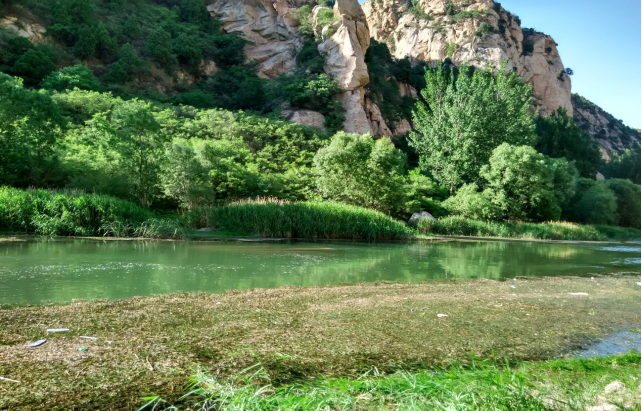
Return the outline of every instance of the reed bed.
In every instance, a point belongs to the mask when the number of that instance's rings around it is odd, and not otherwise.
[[[582,225],[566,222],[527,223],[523,222],[488,222],[469,219],[455,216],[433,220],[423,219],[418,222],[417,228],[420,233],[429,234],[484,237],[520,238],[527,239],[562,240],[583,240],[594,241],[617,240],[640,240],[640,229],[604,226]]]
[[[0,230],[4,231],[33,233],[47,235],[78,236],[98,236],[173,238],[183,237],[183,230],[175,220],[156,218],[153,213],[133,203],[108,196],[96,194],[89,194],[73,190],[54,191],[41,189],[30,189],[24,190],[7,187],[0,187]]]
[[[416,232],[401,222],[395,220],[380,212],[360,207],[333,202],[292,202],[271,198],[240,201],[221,207],[198,210],[192,213],[190,219],[206,226],[214,227],[218,230],[243,233],[264,237],[291,238],[349,239],[399,239],[413,236]]]

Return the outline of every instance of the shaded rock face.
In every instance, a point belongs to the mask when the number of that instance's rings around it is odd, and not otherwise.
[[[447,15],[448,0],[419,0],[423,14],[431,16],[431,20],[416,16],[408,10],[407,2],[402,0],[370,0],[362,5],[368,21],[371,37],[386,43],[396,59],[408,58],[412,61],[420,60],[437,64],[448,57],[456,66],[466,61],[477,67],[484,67],[489,63],[496,69],[500,67],[502,60],[508,60],[507,69],[514,70],[528,82],[532,84],[535,97],[534,105],[546,116],[561,106],[572,116],[571,80],[564,72],[564,67],[553,39],[545,34],[533,32],[523,32],[518,18],[490,0],[453,0],[455,15]],[[483,36],[475,34],[485,21],[494,31]],[[478,13],[478,17],[462,17],[461,12]]]
[[[207,6],[210,14],[219,18],[223,24],[222,29],[229,33],[237,32],[253,43],[246,46],[244,51],[249,60],[259,63],[257,73],[260,77],[269,78],[294,70],[296,66],[296,56],[302,45],[302,40],[297,31],[300,24],[294,17],[294,13],[297,7],[301,5],[295,0],[279,0],[275,2],[268,0],[216,0]]]
[[[310,110],[296,109],[286,109],[282,110],[282,114],[287,120],[295,122],[302,125],[310,126],[325,129],[324,125],[325,119],[324,115],[318,112]]]
[[[617,152],[621,153],[626,149],[632,149],[640,147],[641,136],[639,131],[629,128],[623,124],[613,116],[589,101],[577,95],[573,95],[572,100],[574,108],[573,115],[575,123],[582,129],[589,133],[593,140],[597,142],[601,151],[603,160],[609,161],[612,153]]]
[[[40,44],[44,39],[46,28],[37,22],[24,18],[20,18],[13,16],[0,16],[0,28],[7,29],[15,31],[18,36],[25,37],[35,44]]]

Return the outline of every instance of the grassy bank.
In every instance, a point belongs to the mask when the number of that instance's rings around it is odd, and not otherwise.
[[[133,203],[108,196],[71,191],[55,191],[36,189],[23,190],[9,187],[0,187],[0,231],[33,233],[47,235],[78,236],[107,236],[161,238],[179,238],[183,236],[183,230],[175,220],[156,218],[153,213]]]
[[[293,203],[271,199],[267,200],[245,201],[220,207],[196,210],[186,217],[194,225],[213,227],[225,232],[238,232],[263,237],[294,238],[349,239],[392,239],[412,237],[414,230],[380,212],[355,206],[331,202],[299,202]]]
[[[516,366],[473,358],[469,364],[454,364],[442,369],[433,369],[380,375],[376,370],[354,378],[319,378],[298,384],[279,385],[272,382],[269,375],[260,363],[226,379],[218,379],[200,368],[193,373],[185,395],[176,405],[179,409],[193,403],[205,410],[245,410],[249,411],[288,410],[413,410],[439,409],[444,410],[586,410],[593,406],[620,405],[623,409],[640,410],[639,388],[640,380],[640,352],[631,353],[605,358],[579,359],[563,359],[551,361],[522,363]],[[150,396],[146,409],[169,409],[170,404],[158,396]]]
[[[418,284],[389,283],[307,288],[288,287],[227,292],[223,294],[186,293],[130,298],[122,300],[77,302],[64,305],[25,307],[3,307],[0,312],[0,375],[21,383],[0,382],[0,407],[20,410],[66,408],[132,409],[142,405],[140,397],[158,395],[171,403],[180,398],[195,366],[202,367],[211,378],[227,382],[242,370],[260,362],[272,385],[279,388],[322,376],[352,378],[376,367],[381,372],[411,371],[469,361],[471,355],[519,361],[547,359],[578,348],[613,329],[628,328],[640,322],[640,299],[639,278],[610,276],[591,278],[544,278],[501,282],[486,280],[435,281]],[[37,349],[28,348],[26,343],[46,337],[49,341]],[[70,328],[69,332],[46,334],[45,328]],[[98,337],[96,341],[82,340],[79,336]]]
[[[435,220],[420,219],[417,228],[420,233],[427,234],[462,236],[491,237],[554,240],[585,240],[589,241],[624,240],[640,240],[641,231],[637,229],[611,226],[583,225],[565,222],[530,223],[520,222],[488,222],[473,220],[461,217],[448,217]]]

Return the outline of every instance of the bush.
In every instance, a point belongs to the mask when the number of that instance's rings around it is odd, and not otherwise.
[[[480,175],[488,182],[488,187],[484,192],[491,202],[502,210],[506,218],[519,220],[534,221],[559,220],[562,211],[562,207],[573,196],[577,172],[572,164],[562,159],[550,159],[536,152],[532,147],[524,146],[517,147],[504,143],[493,150],[488,165],[483,166],[480,171]]]
[[[502,209],[492,203],[487,192],[482,193],[478,191],[477,185],[475,183],[466,185],[459,189],[455,195],[447,199],[442,205],[450,212],[468,219],[488,221],[489,220],[498,220],[502,215]]]
[[[69,90],[76,88],[93,91],[98,90],[99,86],[98,81],[90,69],[82,65],[78,65],[74,66],[66,67],[51,74],[43,80],[42,87],[46,89],[60,91],[68,89]]]
[[[207,224],[221,230],[236,232],[243,232],[265,237],[301,238],[342,239],[389,239],[413,236],[413,231],[404,224],[396,221],[379,212],[355,206],[332,202],[306,202],[292,203],[267,199],[232,204],[210,210]]]
[[[319,150],[314,159],[317,177],[317,185],[320,195],[330,200],[372,208],[388,213],[403,202],[404,197],[405,169],[406,163],[404,154],[396,149],[388,139],[373,140],[371,136],[351,134],[340,132],[333,137],[329,146]]]

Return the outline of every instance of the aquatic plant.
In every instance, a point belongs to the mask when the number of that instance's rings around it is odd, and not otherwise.
[[[420,233],[428,234],[512,238],[556,240],[587,240],[592,241],[640,239],[640,230],[636,229],[619,227],[594,225],[583,225],[560,221],[553,221],[541,223],[533,223],[502,221],[498,222],[473,220],[458,216],[453,216],[434,220],[420,219],[417,228]]]
[[[274,198],[261,198],[237,202],[221,207],[200,210],[192,214],[203,222],[203,216],[207,216],[206,220],[207,224],[220,230],[239,232],[265,237],[300,238],[347,239],[390,239],[410,237],[415,234],[414,230],[382,213],[370,209],[333,202],[291,202]]]
[[[130,202],[109,196],[85,193],[75,190],[54,191],[41,189],[30,189],[24,190],[7,187],[0,187],[0,230],[4,231],[34,233],[47,235],[84,236],[102,235],[107,236],[123,236],[165,238],[183,237],[183,231],[177,221],[156,218],[152,212]]]

